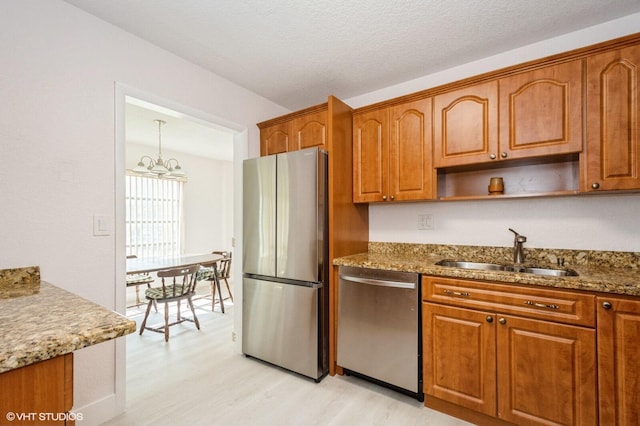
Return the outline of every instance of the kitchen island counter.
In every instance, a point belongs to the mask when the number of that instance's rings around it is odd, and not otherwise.
[[[46,282],[39,282],[39,272],[29,280],[26,291],[17,291],[23,283],[15,282],[0,287],[0,363],[0,373],[66,354],[82,348],[120,337],[135,332],[136,323],[117,313]]]
[[[561,277],[537,275],[529,273],[468,269],[440,266],[435,263],[442,260],[461,260],[479,262],[496,262],[504,264],[510,264],[513,248],[495,247],[434,245],[426,244],[381,243],[369,243],[369,252],[334,259],[334,265],[421,273],[425,275],[531,285],[636,296],[640,296],[640,284],[639,253],[613,252],[603,252],[580,250],[562,250],[528,249],[525,264],[561,269],[565,268],[574,270],[579,276],[565,276]],[[557,267],[557,259],[564,259],[564,267]]]

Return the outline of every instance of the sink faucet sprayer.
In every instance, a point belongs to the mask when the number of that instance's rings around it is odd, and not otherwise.
[[[508,229],[515,234],[514,241],[514,263],[519,264],[524,263],[525,256],[523,250],[523,243],[527,241],[526,236],[521,235],[513,229],[509,228]]]

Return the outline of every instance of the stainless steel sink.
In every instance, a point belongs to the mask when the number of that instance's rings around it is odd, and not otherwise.
[[[485,263],[462,261],[443,260],[436,263],[436,265],[443,266],[459,268],[464,269],[487,270],[498,270],[500,271],[505,270],[505,265],[496,264],[492,263]]]
[[[500,271],[526,273],[537,275],[553,276],[557,277],[570,276],[578,276],[576,271],[569,269],[558,269],[530,266],[506,265],[491,263],[445,260],[443,260],[436,263],[436,265],[450,267],[465,269],[481,270]]]

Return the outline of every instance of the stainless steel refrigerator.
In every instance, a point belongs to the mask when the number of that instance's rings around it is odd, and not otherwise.
[[[320,381],[328,373],[328,243],[327,239],[328,213],[326,196],[327,190],[327,153],[316,148],[311,148],[292,152],[245,160],[243,166],[243,328],[242,346],[244,354]]]

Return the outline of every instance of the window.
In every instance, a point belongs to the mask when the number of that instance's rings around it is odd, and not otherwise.
[[[142,176],[126,174],[126,194],[125,198],[126,206],[126,254],[140,257],[173,256],[181,254],[182,224],[182,195],[184,182],[176,180],[160,179],[154,176]]]

